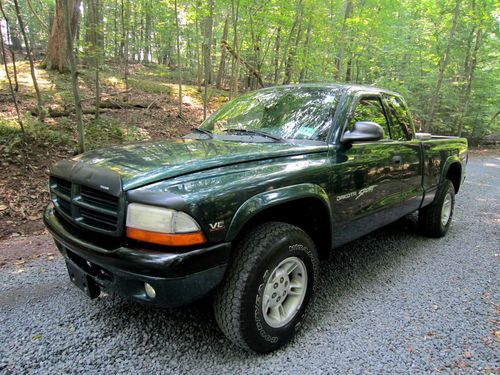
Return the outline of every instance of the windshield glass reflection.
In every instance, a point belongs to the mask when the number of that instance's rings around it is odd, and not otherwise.
[[[262,132],[282,138],[289,139],[323,140],[329,127],[339,96],[339,90],[335,88],[307,87],[282,87],[262,90],[243,95],[229,103],[205,121],[200,128],[218,134],[227,134],[229,130],[235,133],[237,129]]]

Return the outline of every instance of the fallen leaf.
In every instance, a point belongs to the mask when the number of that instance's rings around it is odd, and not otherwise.
[[[39,341],[42,337],[42,336],[41,332],[40,334],[35,334],[37,335],[33,336],[33,340]]]

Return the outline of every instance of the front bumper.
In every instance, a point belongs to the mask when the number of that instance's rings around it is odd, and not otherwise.
[[[57,246],[71,269],[75,267],[100,287],[128,298],[141,302],[168,307],[175,307],[187,304],[203,297],[210,293],[222,281],[227,265],[231,244],[223,243],[203,248],[174,252],[167,250],[165,252],[121,246],[111,250],[83,240],[72,233],[68,225],[60,220],[50,205],[46,210],[44,216],[44,223],[54,238]],[[148,297],[143,286],[146,282],[153,286],[156,292],[156,298]]]

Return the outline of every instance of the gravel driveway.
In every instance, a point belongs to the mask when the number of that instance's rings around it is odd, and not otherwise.
[[[417,232],[413,218],[408,218],[336,250],[323,266],[318,296],[302,330],[290,345],[272,354],[261,356],[245,353],[230,345],[217,328],[208,302],[177,310],[163,310],[140,305],[109,295],[91,302],[69,282],[62,259],[32,261],[22,265],[11,264],[0,269],[0,373],[26,373],[47,374],[70,373],[227,373],[231,374],[256,373],[417,373],[462,371],[468,373],[500,371],[500,316],[499,270],[500,244],[500,157],[488,155],[470,158],[467,181],[458,196],[453,226],[446,237],[438,240],[422,238]]]

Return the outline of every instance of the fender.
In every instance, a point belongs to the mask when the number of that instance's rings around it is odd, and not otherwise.
[[[233,241],[246,223],[253,217],[260,212],[268,208],[284,203],[304,198],[318,198],[326,207],[328,212],[330,224],[330,230],[332,223],[332,214],[328,196],[324,189],[318,185],[310,183],[304,183],[271,190],[260,193],[254,196],[243,203],[236,212],[232,219],[226,235],[226,241]]]
[[[450,155],[442,165],[440,177],[440,185],[443,183],[448,173],[450,167],[453,163],[457,163],[460,165],[461,173],[461,178],[460,185],[463,181],[463,176],[464,178],[463,172],[463,168],[462,161],[459,157],[458,155]]]

